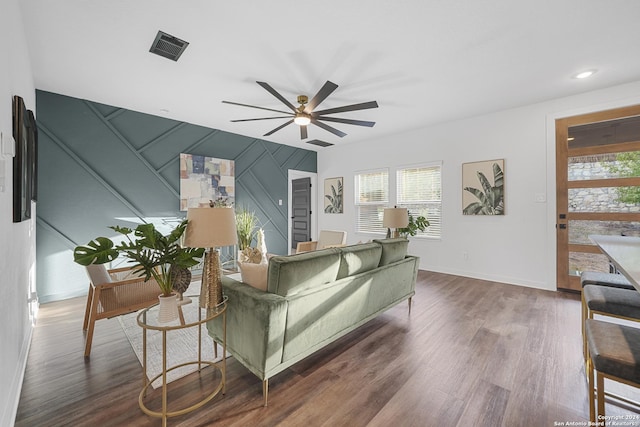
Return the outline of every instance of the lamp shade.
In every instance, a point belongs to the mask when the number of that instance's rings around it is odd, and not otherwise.
[[[235,218],[235,209],[228,207],[215,208],[207,207],[202,208],[189,208],[187,214],[188,221],[184,244],[186,247],[205,248],[211,248],[223,246],[233,245],[237,243],[237,238]]]
[[[402,228],[407,227],[409,221],[407,208],[385,208],[383,215],[383,227],[388,228]]]

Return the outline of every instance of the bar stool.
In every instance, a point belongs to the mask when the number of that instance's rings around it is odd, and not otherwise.
[[[621,274],[609,273],[594,271],[582,271],[580,279],[582,288],[588,285],[595,285],[612,287],[631,290],[635,289],[633,286],[625,276]],[[587,317],[587,307],[582,299],[582,322],[581,327],[584,345],[583,348],[583,354],[586,361],[586,344],[584,326],[584,321]]]
[[[595,426],[596,418],[606,426],[605,407],[605,393],[604,380],[607,379],[633,386],[640,387],[640,329],[628,326],[591,319],[587,319],[585,325],[588,347],[587,367],[589,379],[589,396],[590,420]],[[594,370],[596,374],[597,387],[594,389]],[[626,403],[639,404],[629,400],[623,399]],[[597,413],[594,400],[597,400]]]
[[[613,287],[627,289],[635,289],[633,286],[625,276],[621,274],[599,272],[593,271],[585,271],[581,273],[581,286],[583,287],[587,285],[596,285]]]
[[[583,354],[586,362],[587,358],[587,337],[585,331],[586,319],[592,319],[595,314],[627,320],[636,321],[640,321],[640,292],[634,289],[633,290],[599,285],[587,285],[583,288],[582,295],[582,317],[583,339]]]

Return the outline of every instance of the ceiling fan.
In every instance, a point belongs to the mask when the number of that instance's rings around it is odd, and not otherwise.
[[[298,107],[296,107],[285,98],[266,82],[257,81],[257,83],[288,107],[292,111],[285,111],[228,101],[222,101],[223,103],[259,109],[286,114],[285,116],[268,117],[245,119],[231,120],[231,122],[239,122],[265,120],[280,119],[291,119],[263,135],[269,136],[292,123],[299,125],[301,139],[308,139],[307,125],[313,124],[339,137],[343,137],[347,134],[322,122],[324,121],[361,126],[373,127],[376,122],[333,117],[327,115],[352,111],[376,108],[378,107],[377,101],[373,101],[316,111],[315,109],[333,92],[338,88],[337,84],[327,81],[313,98],[309,101],[307,96],[301,95],[297,96]]]

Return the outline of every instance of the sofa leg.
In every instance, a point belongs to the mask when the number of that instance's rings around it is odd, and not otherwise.
[[[410,316],[411,312],[412,302],[412,297],[409,297],[408,300],[408,313]]]
[[[263,393],[264,403],[264,407],[267,407],[268,403],[268,379],[264,379],[263,382]]]

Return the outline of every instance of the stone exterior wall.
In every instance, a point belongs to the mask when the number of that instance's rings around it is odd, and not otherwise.
[[[574,212],[622,212],[626,213],[631,212],[640,212],[640,206],[636,205],[619,202],[616,188],[608,188],[603,188],[569,189],[569,211]],[[591,179],[614,178],[617,176],[608,171],[600,161],[585,163],[575,163],[569,164],[569,180],[582,180]]]
[[[619,202],[616,188],[603,187],[599,188],[573,189],[569,191],[569,212],[604,212],[621,213],[640,212],[640,206]],[[602,221],[571,221],[569,229],[569,242],[576,244],[593,244],[588,236],[592,234],[619,235],[640,236],[640,223],[636,222]],[[613,178],[619,177],[609,171],[605,165],[615,163],[615,155],[606,155],[575,158],[575,163],[569,163],[568,177],[570,181]],[[569,270],[571,275],[579,275],[581,271],[597,271],[608,272],[610,265],[605,255],[576,252],[569,252]]]

